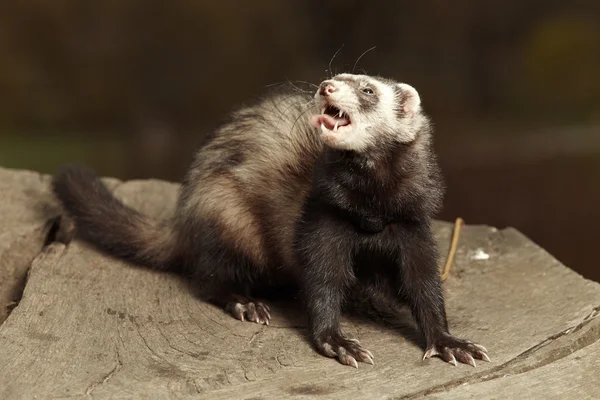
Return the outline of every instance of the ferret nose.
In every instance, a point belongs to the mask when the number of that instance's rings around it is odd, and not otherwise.
[[[319,88],[319,94],[326,97],[330,95],[334,92],[338,90],[337,88],[332,81],[326,81],[322,82]]]

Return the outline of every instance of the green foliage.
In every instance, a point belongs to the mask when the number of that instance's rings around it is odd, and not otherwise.
[[[527,104],[531,107],[553,112],[567,113],[577,111],[587,113],[600,110],[600,43],[600,26],[596,18],[577,16],[555,16],[541,21],[533,30],[529,38],[525,41],[523,53],[524,72],[522,82]]]
[[[44,173],[52,174],[68,160],[73,163],[83,163],[89,165],[99,171],[102,175],[115,176],[121,176],[126,167],[125,163],[128,158],[127,145],[122,139],[109,138],[88,140],[84,135],[77,135],[67,136],[56,133],[47,133],[43,135],[25,135],[13,132],[3,132],[0,136],[0,165],[9,168],[25,168]]]

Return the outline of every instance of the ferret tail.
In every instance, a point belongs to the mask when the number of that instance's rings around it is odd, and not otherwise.
[[[170,221],[157,222],[127,206],[117,199],[90,169],[80,166],[67,166],[62,168],[52,181],[52,190],[67,213],[73,219],[76,233],[79,237],[111,255],[147,267],[165,270],[180,270],[177,251],[178,245],[176,232]]]

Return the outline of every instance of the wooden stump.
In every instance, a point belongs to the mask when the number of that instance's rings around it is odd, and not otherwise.
[[[375,355],[375,366],[361,364],[358,371],[316,354],[307,341],[306,318],[299,307],[274,304],[271,326],[237,321],[221,310],[197,299],[188,284],[177,276],[137,268],[107,256],[77,240],[67,246],[57,242],[46,243],[59,211],[48,190],[48,178],[31,172],[0,170],[0,278],[0,299],[3,311],[28,277],[21,300],[0,327],[0,399],[63,398],[157,398],[258,399],[309,398],[337,399],[440,398],[592,398],[600,393],[600,342],[600,285],[585,279],[566,267],[514,229],[499,230],[482,226],[466,226],[462,234],[453,268],[445,286],[451,331],[485,345],[493,362],[453,367],[437,359],[421,361],[423,349],[401,334],[404,330],[387,324],[353,318],[344,320],[344,331],[363,342]],[[128,204],[159,219],[171,214],[179,185],[157,181],[132,181],[123,183],[109,179],[109,187]],[[435,228],[442,251],[447,250],[453,225],[439,221]]]

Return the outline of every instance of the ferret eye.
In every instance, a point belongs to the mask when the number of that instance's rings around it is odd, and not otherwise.
[[[372,89],[368,88],[363,88],[362,91],[363,93],[368,94],[370,95],[374,93]]]

